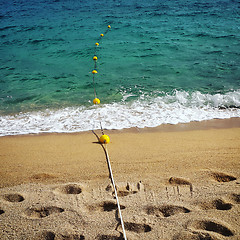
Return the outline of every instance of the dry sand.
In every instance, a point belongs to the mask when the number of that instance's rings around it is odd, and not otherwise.
[[[134,129],[122,131],[105,131],[111,139],[108,149],[123,215],[128,240],[143,239],[158,239],[207,240],[211,239],[224,240],[240,239],[240,125],[240,118],[235,119],[207,121],[199,123],[168,125],[152,129]],[[55,134],[0,137],[0,240],[11,239],[100,239],[122,239],[117,210],[106,161],[102,146],[96,143],[96,138],[92,132],[73,134]]]

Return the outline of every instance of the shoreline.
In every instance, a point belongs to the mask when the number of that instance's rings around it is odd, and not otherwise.
[[[124,133],[124,132],[128,133],[149,132],[168,132],[191,131],[198,130],[219,129],[236,128],[240,127],[240,117],[231,117],[233,118],[223,119],[215,119],[199,121],[192,121],[187,123],[169,124],[163,124],[159,126],[155,127],[148,127],[140,128],[136,127],[119,129],[105,129],[103,130],[111,134],[120,133]],[[22,134],[14,135],[10,135],[0,136],[0,138],[13,137],[35,136],[56,135],[76,135],[88,133],[92,133],[92,129],[88,131],[72,132],[54,132],[34,133]],[[93,131],[100,131],[100,129],[96,129]]]
[[[240,127],[240,116],[239,118],[233,117],[235,118],[223,119],[215,119],[200,121],[194,121],[186,123],[170,124],[163,124],[159,126],[150,128],[151,127],[139,128],[134,128],[119,130],[107,130],[110,131],[136,132],[134,131],[141,132],[172,132],[189,131],[200,130],[219,129],[236,128]]]

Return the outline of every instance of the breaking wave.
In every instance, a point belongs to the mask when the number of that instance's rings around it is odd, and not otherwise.
[[[104,104],[99,106],[94,106],[88,107],[84,106],[76,107],[71,107],[55,110],[48,109],[43,111],[20,113],[16,115],[10,115],[0,116],[0,136],[25,134],[48,133],[56,132],[57,133],[65,133],[86,131],[100,128],[99,121],[100,119],[104,129],[121,129],[135,127],[141,128],[148,127],[155,127],[164,124],[175,124],[214,119],[222,119],[234,117],[240,117],[240,90],[221,94],[204,94],[197,91],[192,93],[184,91],[176,91],[172,94],[166,94],[157,97],[141,96],[131,102],[126,100],[133,95],[123,94],[123,100],[119,103]]]

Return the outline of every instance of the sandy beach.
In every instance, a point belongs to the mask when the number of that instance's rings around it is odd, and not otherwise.
[[[165,125],[157,128],[104,131],[110,136],[111,140],[107,146],[117,189],[128,239],[180,239],[184,240],[211,239],[223,240],[228,239],[240,239],[240,180],[240,117],[224,120],[215,120],[174,125]],[[122,231],[119,221],[116,202],[113,192],[105,156],[101,145],[97,143],[97,137],[91,132],[71,134],[51,134],[10,136],[0,137],[0,239],[100,239],[122,239]],[[101,131],[96,131],[99,136]]]

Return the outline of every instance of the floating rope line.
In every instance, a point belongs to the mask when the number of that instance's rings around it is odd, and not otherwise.
[[[98,112],[98,117],[99,119],[102,136],[99,138],[97,134],[96,134],[93,129],[92,131],[95,135],[97,137],[98,141],[101,145],[104,151],[106,158],[108,166],[109,174],[114,190],[115,196],[117,203],[118,210],[121,224],[122,228],[123,234],[124,239],[127,240],[123,219],[122,217],[120,205],[117,193],[117,189],[114,180],[111,165],[109,155],[107,150],[107,146],[106,144],[110,142],[110,139],[108,135],[105,135],[103,130],[102,125],[99,114]],[[93,103],[97,105],[101,104],[100,103],[100,100],[97,96],[95,82],[95,74],[97,74],[97,59],[98,59],[96,55],[98,46],[100,41],[109,30],[111,27],[109,24],[107,29],[104,34],[101,34],[99,39],[98,42],[95,43],[95,53],[93,58],[94,62],[94,69],[92,72],[93,76],[93,80],[94,98]]]

